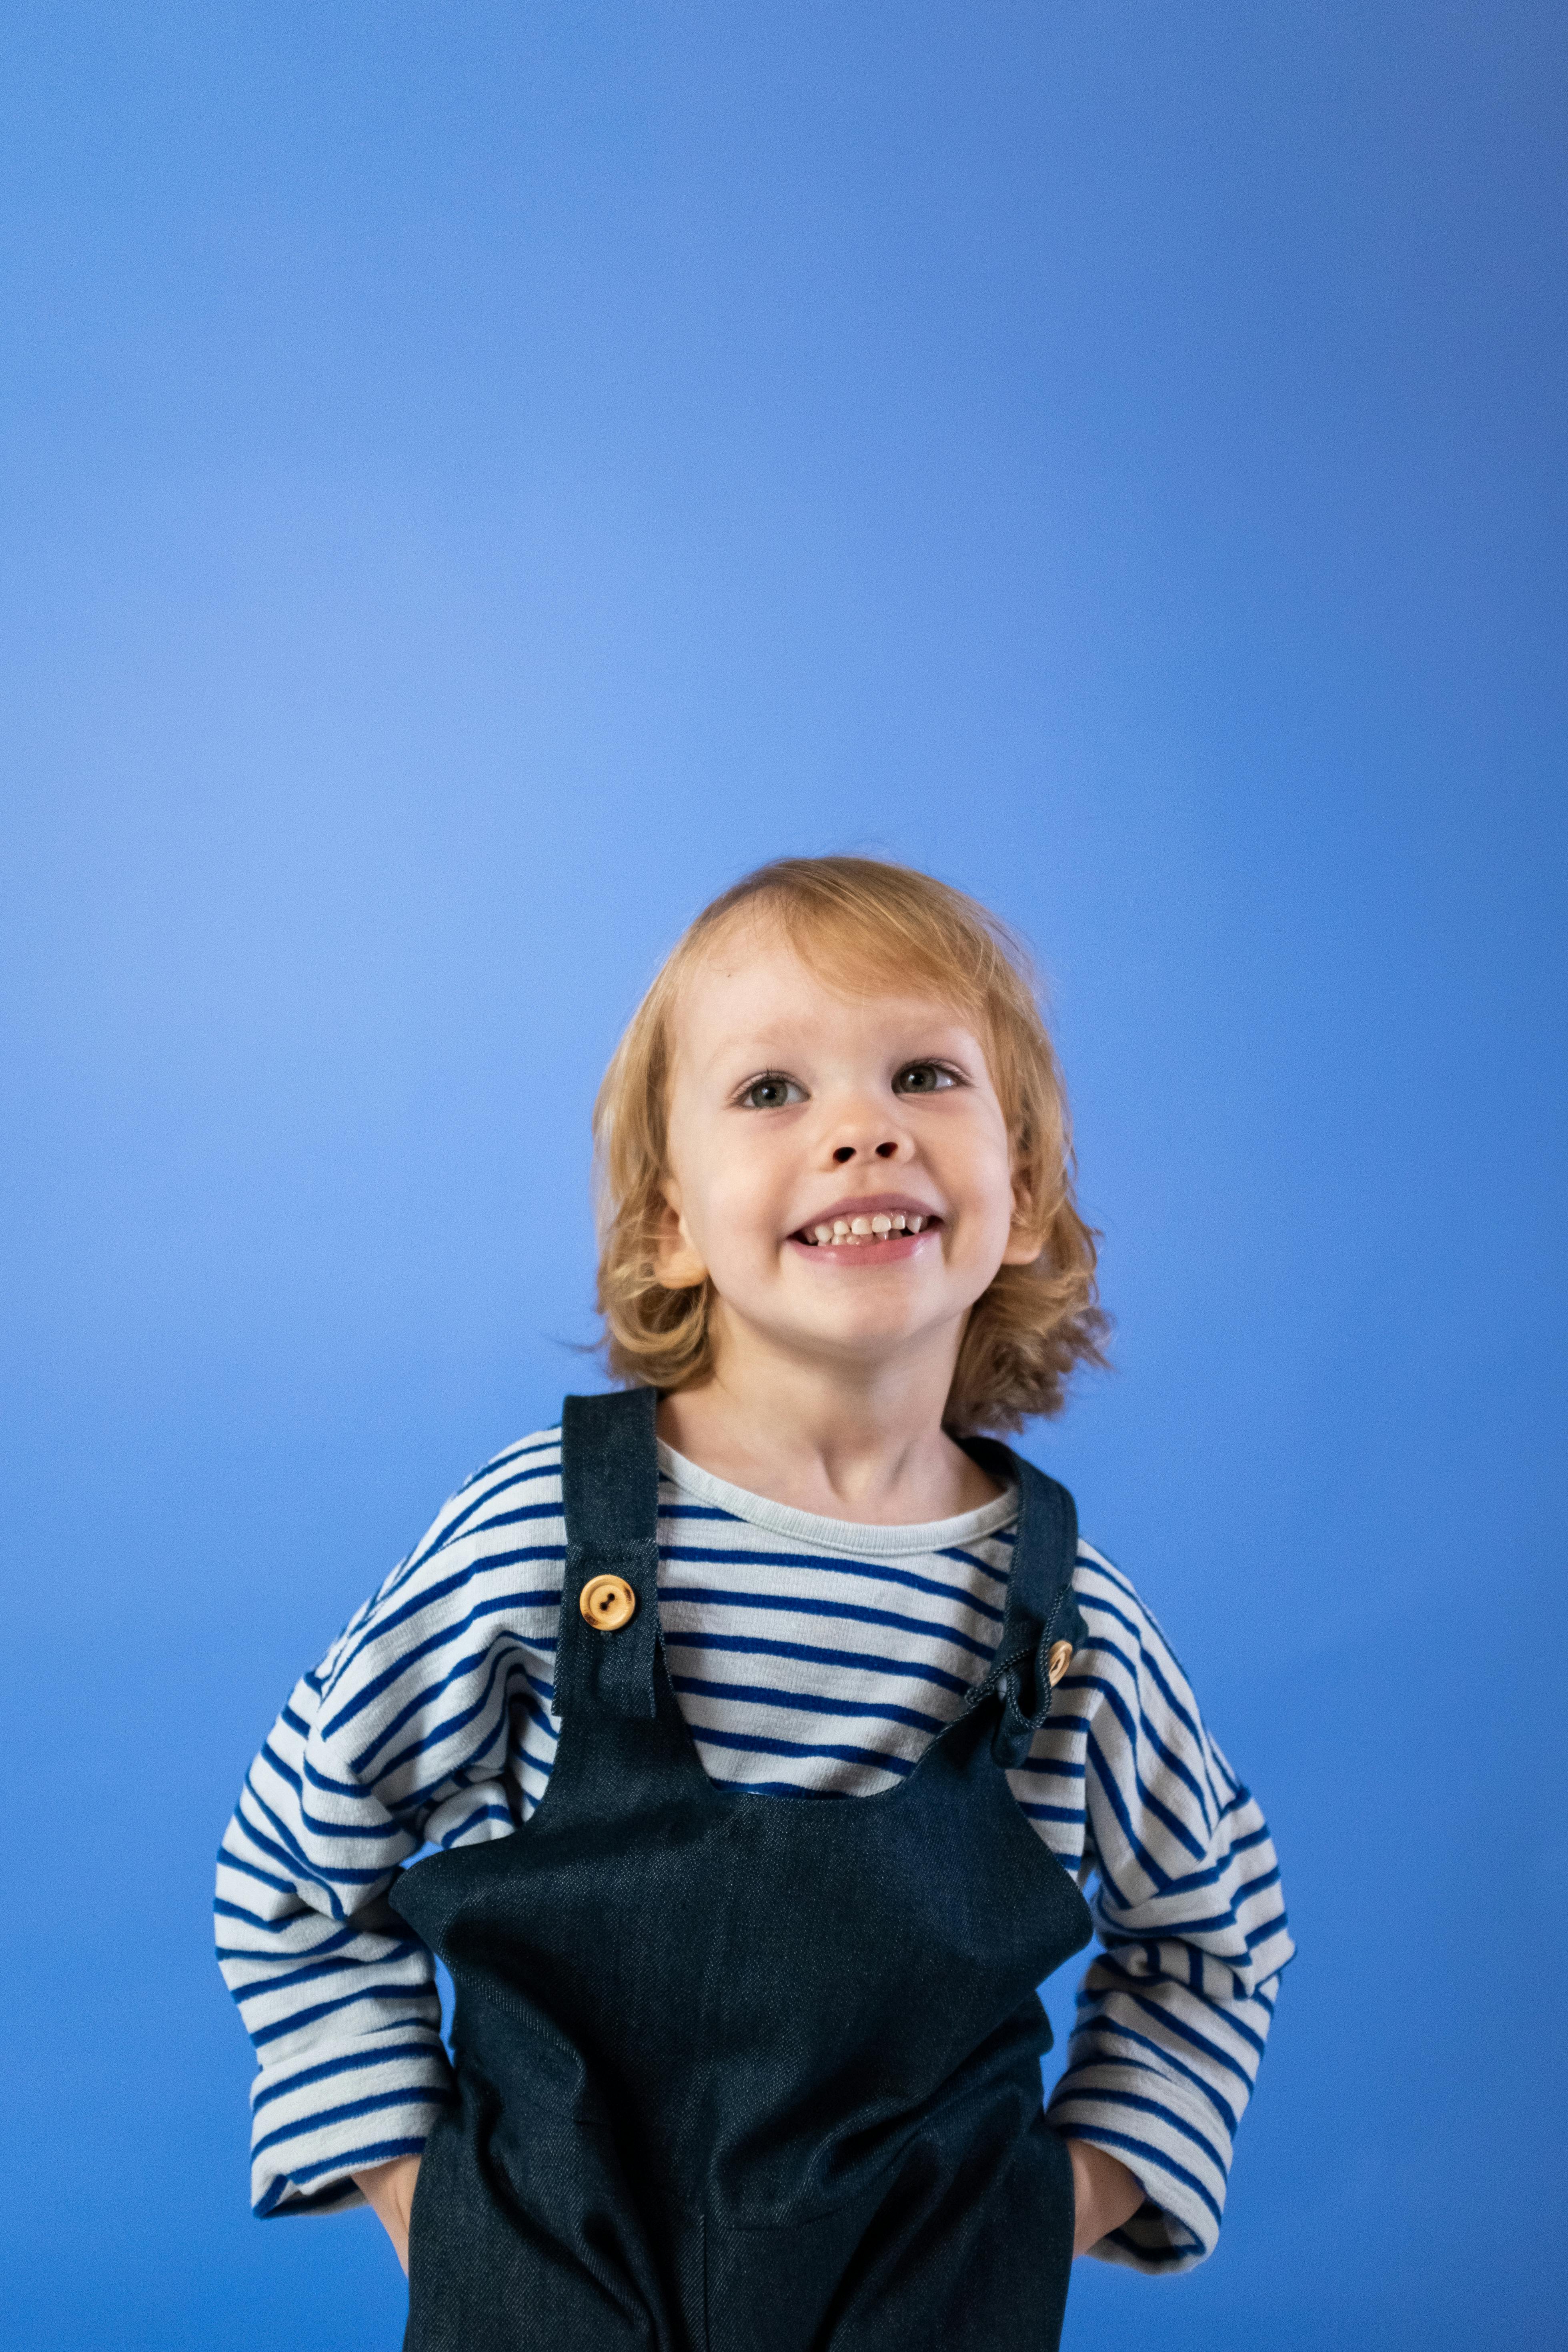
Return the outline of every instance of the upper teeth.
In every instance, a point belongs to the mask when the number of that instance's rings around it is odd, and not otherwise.
[[[820,1244],[857,1244],[863,1242],[879,1240],[895,1232],[921,1233],[930,1221],[928,1217],[900,1213],[878,1213],[848,1218],[841,1217],[808,1229],[805,1237]]]

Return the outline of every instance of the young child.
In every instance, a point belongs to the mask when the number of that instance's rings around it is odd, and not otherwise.
[[[220,1959],[257,2048],[253,2197],[263,2216],[374,2205],[408,2271],[415,2351],[1041,2352],[1058,2343],[1074,2252],[1159,2272],[1190,2268],[1215,2243],[1235,2127],[1252,2087],[1289,1941],[1265,1822],[1207,1733],[1180,1666],[1125,1577],[1079,1537],[1068,1493],[983,1433],[1058,1411],[1074,1364],[1100,1360],[1092,1237],[1074,1208],[1065,1098],[1021,951],[993,917],[952,888],[893,864],[834,856],[764,866],[708,908],[668,960],[615,1055],[596,1108],[602,1238],[598,1295],[618,1394],[568,1400],[563,1425],[511,1445],[472,1477],[291,1696],[248,1778],[219,1860]],[[1102,1948],[1083,1978],[1066,2069],[1043,2104],[1039,2058],[1051,2038],[1035,1988],[1095,1932]],[[432,1956],[457,1989],[447,2058]]]

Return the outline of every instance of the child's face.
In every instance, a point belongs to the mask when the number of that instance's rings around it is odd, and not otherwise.
[[[658,1271],[670,1286],[712,1279],[719,1353],[744,1334],[802,1356],[875,1363],[926,1346],[955,1352],[966,1314],[1005,1262],[1029,1262],[1038,1245],[1016,1234],[1011,1146],[980,1039],[953,1007],[915,993],[846,996],[826,987],[777,933],[763,925],[738,925],[687,982],[677,1015],[669,1115],[668,1206]],[[864,1239],[839,1229],[873,1221]]]

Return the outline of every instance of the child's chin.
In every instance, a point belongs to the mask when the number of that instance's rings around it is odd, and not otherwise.
[[[912,1301],[864,1297],[834,1300],[819,1314],[802,1318],[801,1338],[839,1351],[858,1361],[871,1363],[880,1352],[890,1352],[914,1338],[930,1318],[914,1311]]]

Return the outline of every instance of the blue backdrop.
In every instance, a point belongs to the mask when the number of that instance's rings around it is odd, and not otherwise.
[[[1526,1],[813,1],[14,3],[0,108],[4,310],[0,657],[5,681],[5,1429],[7,2129],[0,2137],[6,2340],[19,2349],[391,2352],[401,2284],[370,2217],[258,2227],[246,2208],[246,2043],[207,1955],[211,1856],[244,1768],[286,1689],[471,1466],[592,1377],[586,1112],[600,1066],[663,947],[715,887],[776,851],[886,850],[971,887],[1025,929],[1050,974],[1120,1365],[1032,1444],[1159,1611],[1279,1836],[1300,1944],[1214,2263],[1178,2286],[1081,2267],[1068,2333],[1073,2349],[1554,2346],[1566,1845],[1561,1770],[1562,1067],[1564,16]]]

